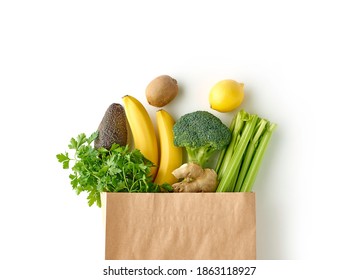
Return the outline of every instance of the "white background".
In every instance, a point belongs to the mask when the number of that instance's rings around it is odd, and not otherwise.
[[[354,1],[156,1],[0,1],[0,88],[1,156],[0,251],[2,279],[19,279],[28,276],[40,279],[62,279],[70,275],[90,279],[99,279],[105,265],[101,209],[88,207],[85,196],[77,197],[70,187],[67,173],[56,160],[56,154],[65,151],[70,138],[82,132],[91,133],[96,129],[107,107],[114,102],[120,102],[123,95],[132,94],[144,103],[152,117],[157,109],[145,103],[144,89],[149,81],[161,74],[168,74],[177,79],[180,89],[178,97],[165,108],[176,118],[185,113],[198,109],[209,110],[228,124],[234,113],[224,114],[210,110],[208,102],[208,90],[216,82],[227,77],[245,83],[245,98],[242,108],[260,115],[278,124],[254,187],[257,197],[257,251],[259,260],[276,260],[272,277],[280,270],[292,277],[298,275],[296,264],[282,265],[279,260],[307,261],[303,270],[310,275],[358,275],[352,266],[358,261],[357,197],[358,137],[357,81],[359,60],[357,34],[358,17]]]

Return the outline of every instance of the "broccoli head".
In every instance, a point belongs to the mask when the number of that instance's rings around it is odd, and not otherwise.
[[[231,139],[231,133],[228,127],[217,117],[206,111],[195,111],[184,115],[178,119],[173,128],[174,136],[174,143],[176,146],[183,147],[186,149],[188,156],[188,161],[196,163],[203,167],[215,151],[223,150],[229,143]]]

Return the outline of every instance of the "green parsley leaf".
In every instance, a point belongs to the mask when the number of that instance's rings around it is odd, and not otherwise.
[[[71,185],[77,195],[85,191],[88,195],[87,196],[88,205],[91,206],[95,204],[101,208],[100,192],[160,192],[162,187],[154,183],[150,173],[151,167],[155,165],[143,156],[139,150],[135,149],[131,150],[128,145],[122,146],[115,144],[108,150],[104,148],[95,149],[92,144],[94,140],[98,137],[98,132],[94,132],[88,137],[83,133],[79,134],[76,138],[71,138],[68,147],[73,150],[74,155],[70,158],[68,152],[62,153],[56,156],[59,162],[63,164],[63,169],[70,169],[70,162],[72,163],[71,172],[69,176]],[[164,185],[162,190],[171,190],[170,186]]]
[[[56,155],[57,158],[60,163],[63,163],[63,169],[68,169],[69,167],[69,162],[70,160],[68,156],[68,155],[67,151],[65,154],[61,153],[61,154]]]

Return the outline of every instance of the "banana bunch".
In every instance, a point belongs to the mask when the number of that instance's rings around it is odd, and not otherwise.
[[[140,150],[145,157],[156,165],[151,169],[151,174],[154,179],[154,182],[160,185],[164,183],[173,184],[178,180],[172,175],[172,171],[179,167],[182,163],[182,148],[174,146],[173,139],[173,132],[172,130],[174,123],[172,116],[166,111],[162,109],[156,112],[156,120],[158,129],[159,141],[157,139],[155,128],[147,111],[140,101],[134,97],[129,95],[122,97],[127,119],[132,133],[134,148]]]

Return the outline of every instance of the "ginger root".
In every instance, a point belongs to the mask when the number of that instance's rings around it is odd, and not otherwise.
[[[217,176],[216,172],[212,169],[207,168],[203,169],[202,167],[197,164],[193,163],[185,163],[171,173],[178,179],[183,179],[183,180],[172,185],[174,192],[213,192],[216,190],[218,183]]]

